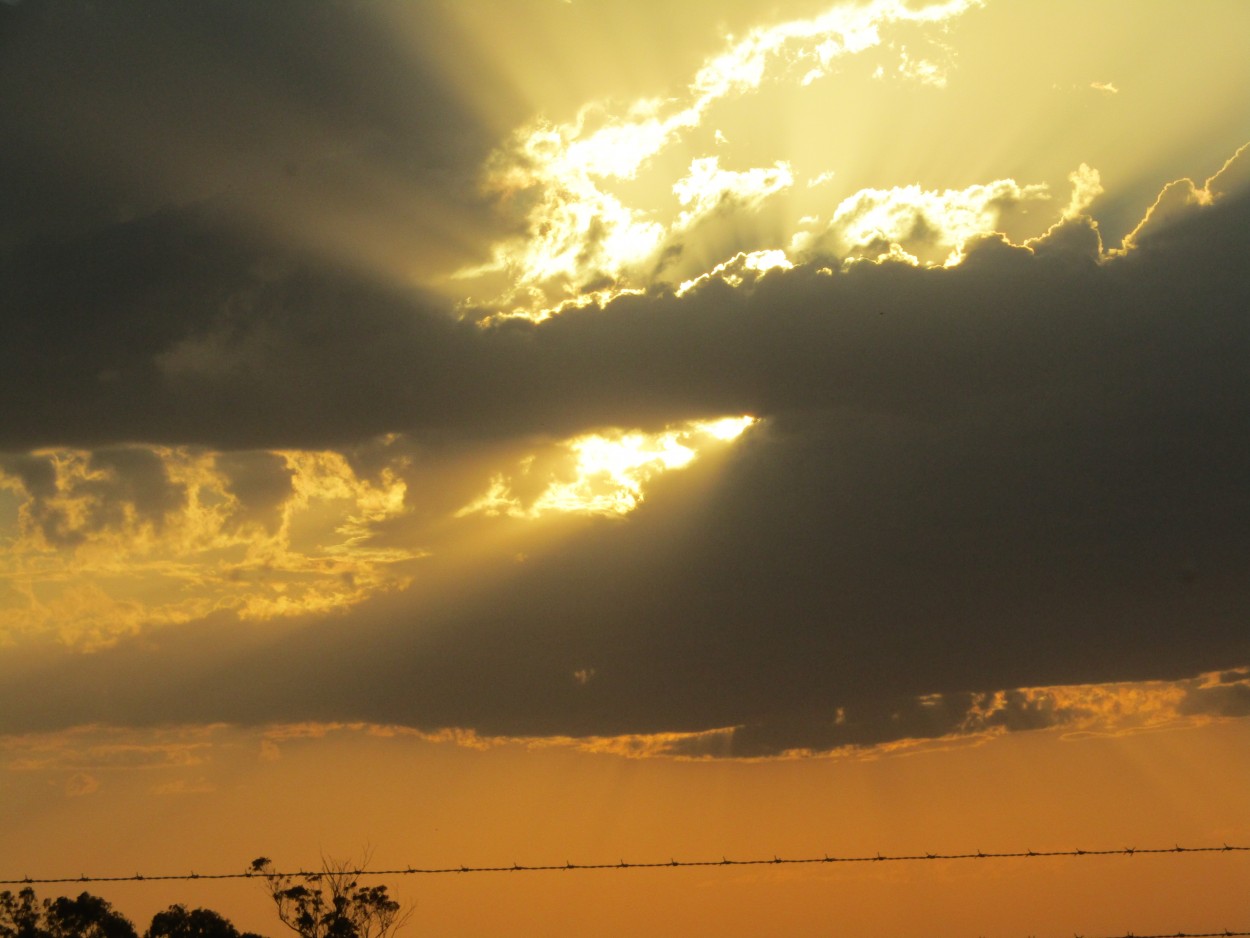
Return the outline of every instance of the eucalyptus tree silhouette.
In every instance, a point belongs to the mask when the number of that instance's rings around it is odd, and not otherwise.
[[[362,886],[357,880],[368,860],[367,856],[359,865],[323,858],[320,872],[289,874],[276,872],[271,861],[263,856],[254,860],[250,869],[253,874],[263,877],[266,889],[275,904],[280,920],[303,938],[387,938],[403,926],[412,912],[401,912],[401,905],[389,896],[386,885]]]
[[[254,933],[240,933],[230,921],[212,910],[201,908],[190,910],[179,903],[155,914],[144,938],[262,938]]]
[[[16,894],[9,891],[0,892],[0,938],[139,938],[132,922],[113,909],[106,900],[85,892],[73,899],[67,897],[39,900],[33,888],[28,886]],[[184,905],[173,905],[154,916],[143,938],[263,938],[253,933],[241,933],[224,917],[208,909],[188,910]]]
[[[27,886],[15,895],[7,890],[0,894],[0,938],[139,938],[130,921],[112,909],[111,905],[102,898],[83,892],[76,898],[60,897],[54,900],[38,900],[33,888]]]

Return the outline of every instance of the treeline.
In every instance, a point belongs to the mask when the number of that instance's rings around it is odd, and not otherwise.
[[[275,871],[270,860],[262,857],[252,862],[249,872],[261,879],[282,924],[303,938],[387,938],[404,925],[409,915],[388,894],[385,885],[368,886],[357,883],[357,870],[347,863],[323,859],[320,873],[285,874]],[[0,938],[141,938],[134,924],[100,897],[84,892],[75,898],[40,899],[29,885],[18,892],[0,891]],[[190,909],[178,903],[155,915],[142,938],[263,938],[251,932],[240,933],[228,919],[209,909]]]
[[[15,894],[9,891],[0,892],[0,938],[141,938],[132,921],[113,909],[110,902],[84,891],[76,898],[63,897],[39,900],[33,888],[26,887]],[[210,909],[191,909],[177,903],[154,915],[142,938],[262,938],[254,933],[240,933],[230,921]]]

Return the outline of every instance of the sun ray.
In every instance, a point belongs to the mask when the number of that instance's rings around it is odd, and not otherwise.
[[[495,302],[510,314],[541,320],[559,310],[566,299],[592,290],[602,296],[647,286],[666,257],[684,249],[700,219],[732,210],[749,218],[771,196],[795,184],[791,164],[778,158],[769,166],[725,167],[719,154],[698,151],[700,146],[719,147],[729,140],[719,129],[705,127],[712,112],[757,94],[770,82],[785,81],[806,87],[829,72],[839,60],[881,47],[882,31],[898,25],[937,26],[981,4],[975,0],[951,0],[914,9],[896,0],[880,0],[863,6],[836,6],[817,16],[753,29],[702,64],[681,97],[668,100],[643,99],[615,112],[602,102],[584,106],[572,122],[538,121],[520,129],[497,155],[488,173],[487,186],[501,197],[524,198],[530,203],[524,236],[497,243],[491,263],[460,270],[462,280],[506,270],[511,284]],[[661,156],[678,144],[696,151],[683,176],[665,183]],[[940,85],[940,71],[931,61],[904,59],[901,76]],[[779,242],[762,249],[783,250]]]

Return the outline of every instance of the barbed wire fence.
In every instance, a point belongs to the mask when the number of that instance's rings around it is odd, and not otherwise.
[[[421,867],[411,866],[373,869],[362,867],[337,871],[357,878],[428,875],[570,871],[591,871],[699,868],[761,867],[791,865],[904,863],[934,861],[994,861],[1043,858],[1082,858],[1149,855],[1197,856],[1207,854],[1250,853],[1250,846],[1224,844],[1217,846],[1184,847],[1178,844],[1170,847],[1096,849],[989,851],[905,854],[833,855],[740,859],[678,860],[635,862],[625,861],[590,863],[564,863]],[[128,875],[87,875],[52,877],[31,877],[0,879],[0,886],[24,886],[61,884],[260,879],[279,877],[315,879],[321,875],[320,870],[266,871],[252,868],[240,872],[136,874]],[[1181,931],[1145,934],[1127,933],[1110,936],[1087,936],[1076,933],[1072,938],[1250,938],[1250,931],[1225,929],[1220,931]]]
[[[411,875],[648,869],[833,864],[890,863],[934,861],[993,860],[1043,858],[1085,858],[1115,856],[1200,854],[1250,852],[1250,846],[1225,844],[1219,846],[1134,848],[1049,850],[1036,851],[1031,849],[1017,851],[946,853],[842,855],[740,859],[677,860],[634,862],[623,860],[613,862],[528,864],[418,867],[410,866],[383,869],[351,868],[342,871],[357,877],[401,876]],[[121,875],[87,875],[52,877],[30,877],[0,879],[0,885],[10,885],[189,880],[219,880],[261,878],[269,876],[309,877],[319,875],[317,869],[269,873],[249,869],[240,872],[143,874]]]

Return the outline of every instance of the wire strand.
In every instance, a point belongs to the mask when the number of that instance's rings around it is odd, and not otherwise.
[[[1224,845],[1218,846],[1098,849],[1094,850],[1076,849],[1068,850],[947,853],[836,856],[825,854],[818,857],[785,858],[775,855],[771,858],[702,860],[685,861],[679,860],[636,862],[576,863],[570,862],[532,865],[514,864],[503,866],[470,866],[408,867],[385,869],[348,869],[341,872],[357,877],[482,873],[681,868],[829,864],[839,863],[846,864],[951,860],[999,860],[1019,858],[1123,856],[1150,855],[1191,855],[1217,853],[1250,852],[1250,846]],[[248,870],[241,872],[217,873],[172,873],[153,875],[85,875],[62,877],[24,877],[16,879],[0,879],[0,885],[17,885],[189,880],[220,880],[277,877],[308,877],[321,875],[316,869],[266,873]],[[1123,936],[1123,938],[1156,938],[1156,936]],[[1212,934],[1221,936],[1234,933],[1217,932]],[[1178,932],[1161,938],[1176,938]]]

